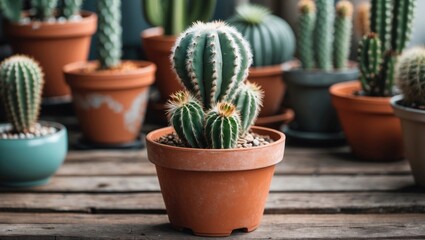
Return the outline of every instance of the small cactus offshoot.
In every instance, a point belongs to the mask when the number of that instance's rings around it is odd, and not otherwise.
[[[313,43],[314,29],[316,21],[316,8],[314,2],[311,0],[301,0],[298,7],[299,7],[300,15],[298,23],[298,53],[301,64],[303,68],[308,70],[314,68],[315,64],[314,59],[314,50]]]
[[[8,120],[12,125],[14,131],[21,133],[31,133],[34,131],[34,127],[38,119],[40,107],[43,82],[43,73],[38,63],[29,57],[21,55],[15,55],[4,60],[0,66],[0,95],[6,114]]]
[[[253,125],[259,113],[259,111],[262,105],[263,92],[258,85],[254,83],[246,82],[242,87],[237,97],[234,102],[240,114],[243,134],[248,132],[250,127]]]

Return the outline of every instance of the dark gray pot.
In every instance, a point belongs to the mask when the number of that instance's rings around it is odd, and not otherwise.
[[[331,103],[331,97],[329,91],[330,86],[337,83],[354,80],[358,79],[359,72],[356,66],[349,69],[340,71],[326,72],[317,70],[307,71],[299,69],[290,70],[284,72],[284,80],[287,84],[288,103],[295,112],[295,119],[288,128],[286,133],[291,137],[309,140],[337,140],[344,139],[338,120],[336,112]]]

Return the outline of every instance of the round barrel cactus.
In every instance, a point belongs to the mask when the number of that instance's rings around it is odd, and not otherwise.
[[[248,4],[240,6],[236,10],[237,14],[228,20],[229,24],[235,27],[251,45],[253,53],[253,66],[257,67],[275,65],[288,61],[292,59],[295,51],[295,38],[294,33],[288,23],[276,16],[272,15],[268,9],[261,6]]]

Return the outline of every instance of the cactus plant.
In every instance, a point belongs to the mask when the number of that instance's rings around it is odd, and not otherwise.
[[[227,21],[238,30],[248,41],[252,47],[253,55],[253,66],[256,67],[267,66],[280,64],[292,59],[295,51],[295,36],[290,26],[282,19],[271,14],[268,9],[258,5],[251,5],[247,4],[241,6],[236,9],[237,14]]]
[[[23,9],[24,0],[1,0],[0,3],[0,10],[3,16],[4,17],[10,21],[13,22],[18,22],[21,18],[22,9]]]
[[[62,0],[62,16],[63,16],[68,19],[72,19],[73,17],[78,16],[83,0]]]
[[[301,0],[299,4],[300,17],[298,23],[298,50],[299,58],[304,69],[311,69],[315,66],[314,59],[313,40],[313,36],[316,19],[316,10],[314,2],[311,0]]]
[[[413,48],[405,52],[400,58],[399,65],[398,63],[396,74],[397,83],[399,87],[403,94],[404,100],[405,103],[411,106],[425,106],[425,49],[422,47],[416,47],[418,48]]]
[[[40,20],[46,20],[52,18],[54,13],[55,7],[57,6],[58,0],[32,0],[31,3],[32,6],[35,11],[35,17]]]
[[[315,25],[314,38],[315,58],[317,67],[326,71],[331,70],[332,68],[332,50],[333,34],[334,14],[335,16],[333,1],[325,0],[316,0],[317,16],[317,24]]]
[[[381,56],[382,56],[381,47],[381,42],[377,34],[372,32],[367,35],[365,35],[359,44],[358,57],[361,61],[359,63],[360,70],[362,74],[360,78],[363,89],[368,92],[375,92],[374,88],[378,88],[378,84],[379,83],[375,82],[380,73],[380,66],[382,61]]]
[[[373,0],[371,7],[371,32],[375,34],[374,41],[378,41],[381,47],[381,57],[379,69],[379,73],[372,76],[366,71],[362,71],[362,83],[364,94],[370,96],[389,96],[393,95],[394,91],[393,87],[394,83],[395,69],[399,56],[407,44],[411,36],[412,30],[412,25],[414,14],[415,0],[398,1],[380,0]],[[368,54],[359,54],[359,60],[361,65],[369,65],[370,60]],[[364,42],[359,45],[359,52],[367,52]]]
[[[178,136],[192,147],[225,148],[235,148],[239,137],[248,131],[258,113],[262,96],[261,91],[254,85],[244,83],[248,74],[248,69],[252,62],[252,54],[248,42],[233,28],[222,22],[201,23],[197,22],[183,33],[177,40],[173,49],[171,59],[174,70],[188,92],[179,92],[171,96],[168,106],[170,123],[175,127]],[[243,116],[244,123],[242,127],[240,114],[235,104],[248,116]],[[201,116],[205,116],[200,124]],[[199,135],[202,131],[204,138]],[[204,140],[207,145],[202,145]]]
[[[122,52],[121,51],[122,44],[121,9],[121,0],[97,0],[98,18],[98,36],[97,53],[100,64],[100,69],[108,69],[116,67],[120,64]]]
[[[356,26],[357,31],[361,37],[362,36],[363,36],[370,32],[370,3],[366,2],[364,2],[360,4],[357,9]]]
[[[192,22],[199,21],[208,21],[212,16],[215,10],[216,0],[146,0],[142,0],[144,14],[145,18],[151,25],[158,26],[162,26],[164,29],[165,35],[177,35],[186,29]]]
[[[38,118],[40,108],[43,79],[43,74],[41,69],[37,62],[30,58],[22,55],[15,55],[4,60],[0,66],[0,95],[8,120],[12,125],[14,131],[21,133],[30,133],[34,131],[34,127]]]
[[[353,7],[351,3],[347,1],[339,1],[336,7],[335,30],[334,36],[335,36],[333,44],[334,44],[334,57],[333,55],[334,67],[337,69],[344,69],[347,65],[347,61],[349,57],[349,53],[351,40],[352,22],[353,11]]]

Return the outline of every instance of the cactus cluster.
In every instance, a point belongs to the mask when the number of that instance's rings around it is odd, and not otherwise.
[[[333,1],[325,0],[300,0],[299,7],[300,16],[298,22],[298,53],[303,69],[311,69],[316,68],[327,71],[334,69],[341,69],[346,68],[349,54],[352,25],[353,5],[347,0],[343,0],[339,1],[335,9]]]
[[[178,135],[188,146],[195,148],[236,148],[238,138],[247,133],[257,117],[262,99],[262,92],[258,86],[246,82],[249,67],[252,62],[252,54],[248,43],[237,30],[221,22],[202,23],[198,22],[184,32],[176,41],[171,58],[174,69],[186,90],[172,95],[168,103],[168,110],[170,122]]]
[[[31,18],[40,21],[45,21],[55,17],[55,10],[58,5],[58,0],[32,0],[31,3],[32,11]],[[0,0],[0,10],[4,18],[11,22],[17,22],[21,21],[23,15],[22,13],[24,5],[24,0]],[[84,0],[62,0],[60,9],[58,9],[62,16],[66,18],[66,19],[70,19],[74,16],[78,14],[81,8],[82,2]]]
[[[251,45],[253,54],[253,66],[256,67],[276,65],[292,59],[295,51],[295,36],[290,26],[282,19],[276,16],[272,15],[268,9],[258,5],[254,5],[246,4],[247,5],[242,5],[236,9],[236,15],[228,20],[229,24],[235,27]]]
[[[414,15],[414,11],[416,0],[393,1],[389,0],[373,0],[371,3],[370,33],[363,37],[359,44],[358,55],[360,65],[362,89],[365,95],[372,96],[391,96],[394,92],[395,67],[399,56],[407,44],[411,36],[412,30],[412,24]],[[379,51],[375,48],[379,45]]]
[[[398,86],[402,92],[404,97],[404,102],[409,105],[424,106],[425,104],[425,49],[422,47],[418,47],[409,50],[403,53],[397,66],[396,77]]]
[[[34,131],[34,127],[38,119],[40,107],[43,82],[43,74],[39,64],[32,59],[22,55],[15,55],[4,60],[0,66],[0,95],[8,120],[12,125],[14,131],[21,133],[30,133]]]
[[[142,0],[144,15],[147,22],[154,26],[163,26],[165,35],[177,35],[184,31],[190,24],[196,21],[208,21],[214,12],[216,4],[216,0]]]
[[[99,61],[101,69],[108,69],[116,67],[120,64],[122,52],[121,53],[122,43],[121,8],[121,0],[97,0],[98,21],[98,25],[97,54]]]

